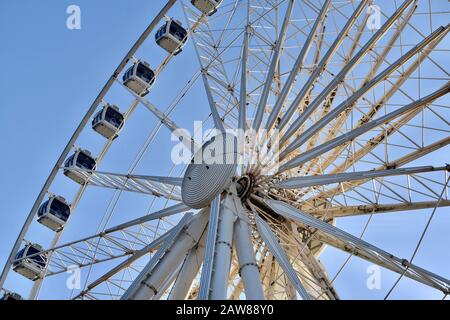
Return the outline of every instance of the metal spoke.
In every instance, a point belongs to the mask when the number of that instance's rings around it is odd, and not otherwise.
[[[276,41],[276,46],[273,53],[271,62],[268,70],[267,75],[260,99],[252,125],[252,127],[255,131],[259,130],[262,120],[266,110],[266,106],[269,96],[270,90],[279,61],[281,50],[284,44],[285,38],[295,0],[288,0],[288,6],[286,10],[284,21],[277,40]]]
[[[290,91],[297,75],[302,69],[304,65],[304,61],[306,56],[307,56],[313,42],[314,37],[316,34],[319,27],[323,22],[327,11],[331,2],[330,0],[326,0],[323,5],[321,10],[314,24],[311,29],[309,34],[302,48],[292,69],[289,74],[289,76],[285,83],[281,92],[277,99],[275,104],[270,114],[265,127],[267,131],[271,130]]]
[[[343,243],[343,245],[338,245],[329,242],[324,239],[320,239],[328,244],[342,248],[342,247],[349,246],[347,250],[356,253],[360,256],[376,263],[398,273],[402,273],[407,268],[405,275],[413,279],[432,287],[440,290],[446,293],[450,292],[450,281],[438,275],[411,264],[406,259],[401,259],[374,246],[330,224],[306,214],[283,202],[274,200],[264,200],[274,211],[283,216],[298,222],[309,227],[317,229],[331,239]]]
[[[211,282],[213,270],[214,256],[215,245],[217,236],[218,228],[220,207],[221,197],[217,196],[212,202],[210,206],[210,213],[208,225],[208,230],[206,243],[205,248],[205,254],[201,277],[200,282],[200,289],[198,299],[201,300],[205,300],[209,298],[211,287]]]
[[[148,194],[158,196],[162,196],[168,199],[181,201],[181,192],[180,187],[182,182],[182,178],[148,176],[140,175],[129,175],[112,173],[74,168],[76,169],[68,168],[68,169],[81,175],[90,182],[87,183],[92,186],[102,187],[133,192]]]
[[[182,218],[176,228],[162,245],[122,297],[123,300],[147,300],[154,297],[171,283],[166,281],[169,274],[173,274],[180,266],[184,259],[187,252],[195,246],[200,240],[207,224],[207,213],[203,211],[196,215],[188,214]]]
[[[291,282],[295,287],[298,293],[303,300],[309,300],[310,297],[297,275],[290,262],[288,257],[284,251],[280,246],[276,237],[272,232],[267,224],[264,220],[257,216],[256,221],[260,235],[261,235],[272,254],[273,254]]]
[[[287,147],[283,151],[280,155],[280,158],[283,159],[291,152],[301,146],[309,139],[326,125],[334,119],[345,110],[353,105],[357,100],[390,75],[398,68],[420,51],[422,50],[433,41],[440,41],[448,33],[449,27],[440,27],[412,49],[371,80],[364,85],[361,89],[356,92],[348,99],[333,109],[325,116],[318,121],[296,139]],[[281,143],[285,141],[283,136]]]
[[[273,184],[275,188],[286,188],[291,189],[302,188],[337,183],[359,180],[364,180],[383,177],[402,175],[408,175],[427,172],[438,171],[450,171],[450,166],[440,167],[425,166],[423,167],[403,168],[399,169],[377,170],[358,172],[354,172],[335,174],[300,177],[293,178]]]
[[[234,201],[237,209],[240,216],[235,223],[234,228],[234,239],[236,247],[236,251],[239,263],[239,272],[242,277],[245,290],[246,299],[251,300],[264,300],[264,295],[258,267],[255,256],[254,247],[251,237],[251,232],[249,222],[245,220],[247,214],[239,199],[235,198]]]
[[[403,114],[429,104],[438,98],[448,93],[450,89],[450,83],[447,83],[445,86],[431,94],[388,114],[359,127],[339,137],[329,141],[303,154],[292,159],[280,167],[279,172],[282,172],[300,165],[336,147],[357,137],[370,130]]]
[[[367,1],[362,1],[358,7],[354,12],[341,31],[338,35],[333,43],[327,52],[321,60],[315,70],[311,75],[308,80],[294,100],[289,107],[281,119],[279,126],[280,130],[284,129],[289,122],[297,108],[307,95],[311,88],[325,68],[348,33],[360,14],[367,5]]]
[[[419,210],[437,207],[445,207],[450,206],[450,200],[441,200],[440,202],[436,201],[427,201],[407,203],[396,203],[382,204],[368,205],[346,206],[334,206],[328,207],[323,210],[316,210],[310,212],[319,217],[325,215],[331,218],[344,217],[363,215],[369,215],[378,213],[397,212],[407,212],[413,210]]]

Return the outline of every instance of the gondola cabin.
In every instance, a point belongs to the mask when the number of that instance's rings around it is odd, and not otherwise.
[[[170,53],[175,55],[179,54],[182,50],[182,46],[187,42],[188,36],[187,30],[183,28],[180,22],[175,20],[171,19],[164,24],[157,32],[155,36],[156,43],[161,47]]]
[[[5,291],[4,295],[0,298],[0,301],[16,301],[23,300],[22,296],[18,295],[20,294],[9,292],[10,291]]]
[[[218,6],[220,5],[223,0],[191,0],[192,5],[195,7],[203,13],[209,16],[213,15],[217,10]]]
[[[150,67],[148,63],[143,61],[139,61],[132,66],[124,73],[123,78],[123,84],[126,86],[138,95],[143,96],[147,95],[149,89],[153,84],[155,80],[155,73]]]
[[[92,157],[90,152],[86,150],[82,150],[78,150],[71,156],[65,161],[64,175],[65,175],[79,184],[84,185],[87,181],[91,172],[80,172],[75,169],[89,170],[92,171],[96,169],[96,160]]]
[[[18,252],[15,258],[13,265],[13,270],[19,274],[31,280],[37,279],[43,272],[47,264],[48,259],[46,255],[41,253],[42,251],[42,247],[36,244],[27,244],[23,249]]]
[[[49,228],[54,231],[60,231],[68,220],[71,212],[70,206],[68,205],[66,201],[63,197],[56,196],[52,196],[39,207],[38,214],[38,222]]]
[[[124,116],[119,110],[117,106],[108,104],[101,110],[95,115],[92,121],[92,128],[97,132],[104,137],[108,139],[113,139],[117,138],[119,132],[122,128],[124,123]]]

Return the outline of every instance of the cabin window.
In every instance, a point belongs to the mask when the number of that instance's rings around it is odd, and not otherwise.
[[[182,41],[185,37],[187,33],[183,28],[176,23],[174,22],[172,22],[170,26],[170,33],[180,41]]]
[[[117,128],[119,128],[121,125],[123,121],[123,116],[118,112],[112,108],[108,108],[106,111],[105,118],[106,121],[111,124]]]
[[[70,208],[64,203],[59,200],[55,199],[52,202],[50,210],[51,214],[65,221],[67,221],[68,218],[70,214]]]
[[[83,169],[92,170],[94,169],[96,164],[94,159],[81,152],[78,154],[77,161],[77,166]]]
[[[144,64],[139,63],[137,69],[136,75],[143,80],[148,83],[151,83],[154,79],[154,73],[150,69],[143,65]]]

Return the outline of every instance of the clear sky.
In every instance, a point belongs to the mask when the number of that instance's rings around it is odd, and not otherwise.
[[[44,1],[26,0],[14,1],[0,1],[0,59],[3,69],[0,73],[0,174],[0,267],[4,263],[30,209],[56,160],[91,103],[121,59],[165,2],[161,0],[110,1],[106,0],[50,0]],[[405,215],[389,214],[385,217],[374,217],[364,238],[383,248],[405,258],[410,256],[431,209]],[[448,209],[439,209],[429,231],[430,236],[426,238],[414,263],[450,278],[448,245],[450,239]],[[140,146],[157,122],[141,105],[106,160],[103,167],[111,171],[126,172],[135,154],[128,154],[129,148]],[[199,66],[191,43],[186,49],[163,74],[149,97],[156,105],[166,106]],[[368,263],[354,258],[335,283],[342,298],[355,297],[366,299],[382,299],[396,278],[393,273],[382,270],[382,286],[380,290],[369,290],[366,285]],[[99,222],[91,224],[91,215],[95,214],[98,222],[107,204],[106,199],[112,194],[98,191],[82,202],[78,210],[82,212],[66,239],[87,236],[95,232]],[[183,104],[175,119],[182,125],[192,128],[192,120],[204,120],[208,108],[200,81]],[[143,174],[165,174],[170,170],[167,159],[170,149],[167,133],[161,133],[161,142],[153,147],[154,152],[146,155],[135,172]],[[442,298],[441,294],[404,278],[393,294],[392,298]],[[148,206],[148,200],[140,196],[130,196],[126,207],[117,209],[125,214],[115,222],[143,214]],[[332,249],[325,251],[321,259],[332,277],[347,256]],[[74,3],[80,6],[82,14],[82,30],[67,30],[66,25],[66,8]],[[337,225],[356,235],[360,233],[367,217],[340,220]],[[161,48],[147,43],[143,49],[150,61],[160,61],[164,55]],[[67,298],[70,293],[62,286],[43,289],[42,297],[54,297]],[[79,141],[95,152],[104,142],[98,137],[83,135]],[[55,183],[58,193],[74,193],[74,187],[66,185],[67,181],[62,178]],[[30,284],[18,279],[9,284],[24,289]],[[47,241],[51,234],[44,234],[44,229],[33,229],[31,233],[38,234]],[[116,103],[124,105],[128,100],[113,92]],[[181,11],[177,8],[170,13],[184,21]],[[172,84],[174,77],[180,80]],[[96,200],[103,196],[102,203]]]

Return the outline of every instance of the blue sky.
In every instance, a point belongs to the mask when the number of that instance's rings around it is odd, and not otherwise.
[[[70,30],[66,28],[66,9],[73,1],[57,0],[37,1],[31,0],[11,1],[0,1],[0,57],[3,67],[0,77],[0,146],[1,150],[0,214],[2,218],[0,226],[0,265],[2,266],[36,197],[56,160],[89,106],[119,62],[165,1],[157,0],[110,1],[106,0],[76,0],[82,11],[82,30]],[[431,210],[409,214],[373,218],[365,238],[400,256],[409,257]],[[125,172],[135,156],[127,150],[140,146],[157,122],[141,105],[105,161],[104,167],[111,171]],[[448,230],[449,220],[444,209],[439,209],[428,233],[434,237],[427,236],[415,263],[449,278],[450,253],[444,244],[450,241]],[[159,79],[148,99],[157,105],[167,106],[175,95],[199,67],[192,46],[188,44],[186,51],[176,58]],[[366,263],[353,258],[335,285],[342,297],[382,298],[397,277],[391,273],[383,270],[382,290],[368,290],[366,286]],[[93,220],[100,221],[100,210],[105,210],[106,200],[95,201],[101,197],[105,199],[112,193],[99,190],[87,196],[80,205],[78,218],[66,236],[68,240],[93,234],[98,224],[90,224],[92,214],[97,214]],[[186,97],[174,120],[191,129],[192,120],[204,119],[208,107],[200,82],[194,86],[194,93]],[[169,134],[161,132],[161,142],[152,147],[159,152],[146,154],[135,172],[145,174],[161,174],[170,170],[168,155],[170,151]],[[441,294],[404,278],[393,294],[393,298],[441,298]],[[138,216],[147,210],[149,200],[141,196],[128,195],[126,206],[117,210],[127,214],[110,223],[123,221],[127,217]],[[321,258],[332,276],[347,256],[335,250],[327,250]],[[142,50],[149,62],[160,61],[164,55],[163,50],[149,41]],[[356,234],[360,232],[367,217],[340,220],[339,226]],[[95,153],[102,145],[103,139],[85,133],[80,139],[79,146],[87,146]],[[76,188],[61,177],[55,183],[54,192],[71,195]],[[69,292],[48,288],[43,290],[42,297],[67,297]],[[124,97],[118,92],[111,92],[111,99],[124,108],[130,97]],[[37,227],[30,232],[47,242],[51,236],[48,231]],[[30,284],[15,277],[9,284],[24,290]],[[177,7],[170,14],[185,20]],[[404,227],[413,225],[420,227],[414,228]],[[179,81],[172,83],[175,76]]]

